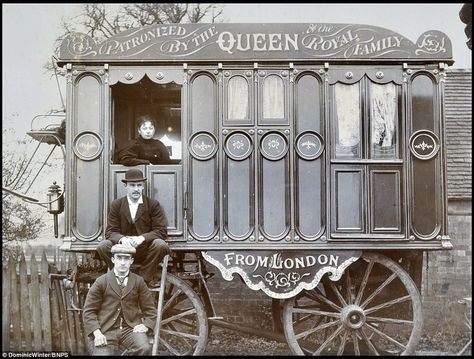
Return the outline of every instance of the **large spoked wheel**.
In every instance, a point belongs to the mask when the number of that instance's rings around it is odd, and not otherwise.
[[[165,293],[163,305],[161,327],[158,348],[158,355],[199,355],[204,353],[207,341],[209,330],[207,316],[202,301],[196,293],[186,282],[172,274],[167,273]]]
[[[300,355],[409,355],[413,352],[420,339],[422,327],[422,307],[420,294],[415,284],[406,271],[392,260],[379,254],[364,253],[360,259],[348,267],[339,281],[334,283],[327,277],[312,290],[302,292],[298,295],[285,301],[283,311],[283,325],[288,344],[293,354]]]

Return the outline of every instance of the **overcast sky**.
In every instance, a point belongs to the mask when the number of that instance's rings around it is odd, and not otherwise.
[[[15,127],[18,133],[23,133],[29,129],[31,120],[35,115],[44,113],[52,108],[61,108],[61,102],[55,79],[46,74],[42,67],[51,58],[55,39],[61,32],[60,26],[61,18],[69,18],[79,14],[82,4],[3,4],[2,15],[3,56],[2,67],[3,127]],[[451,40],[453,46],[454,68],[471,68],[471,52],[467,47],[463,24],[458,17],[462,3],[447,4],[296,4],[223,4],[223,19],[227,22],[259,22],[344,23],[365,24],[383,27],[396,32],[415,42],[423,32],[434,29],[446,33]],[[64,87],[64,80],[61,76],[61,87]]]

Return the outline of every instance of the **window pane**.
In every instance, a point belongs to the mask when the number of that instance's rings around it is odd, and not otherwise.
[[[275,75],[269,75],[265,80],[263,87],[263,118],[284,119],[284,91],[283,82],[281,78]]]
[[[249,106],[248,85],[247,81],[241,76],[237,76],[230,79],[228,83],[228,96],[227,100],[228,108],[228,120],[240,120],[249,118],[248,113]]]
[[[372,158],[396,158],[397,140],[398,106],[397,89],[395,84],[391,83],[382,85],[370,83],[370,108],[371,130],[371,146]]]
[[[360,158],[361,156],[360,136],[361,120],[361,113],[359,84],[347,85],[339,83],[336,83],[334,90],[335,102],[336,107],[335,111],[336,115],[336,158]]]

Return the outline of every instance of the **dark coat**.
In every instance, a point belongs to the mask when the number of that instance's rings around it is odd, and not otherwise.
[[[143,278],[131,272],[129,274],[128,281],[122,295],[113,270],[109,271],[96,279],[88,292],[82,313],[85,331],[87,336],[93,333],[96,329],[100,329],[102,333],[106,332],[114,325],[121,311],[125,322],[132,328],[139,324],[143,324],[153,331],[156,321],[156,310],[152,295],[145,283]]]
[[[139,204],[135,218],[135,223],[132,222],[127,196],[114,200],[111,205],[108,217],[108,221],[106,231],[106,238],[116,245],[123,236],[142,235],[146,238],[144,243],[150,243],[155,239],[160,238],[166,241],[167,237],[167,222],[165,214],[158,201],[143,195],[143,203]]]
[[[170,158],[168,150],[164,144],[160,141],[155,139],[151,139],[147,140],[140,137],[131,141],[122,149],[117,152],[116,158],[116,162],[127,166],[131,166],[143,164],[163,164],[170,163]]]

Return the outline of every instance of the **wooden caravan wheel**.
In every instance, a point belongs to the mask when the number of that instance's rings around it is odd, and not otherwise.
[[[202,301],[197,294],[186,282],[172,274],[168,273],[166,279],[165,297],[164,298],[159,342],[158,347],[158,355],[199,355],[204,353],[207,341],[209,328],[207,317]]]
[[[338,282],[333,282],[327,277],[313,290],[301,292],[298,296],[285,300],[283,311],[283,322],[285,335],[291,351],[297,355],[408,355],[412,353],[419,341],[422,327],[422,310],[421,297],[415,284],[406,271],[392,260],[380,254],[364,253],[360,259],[349,267]]]

